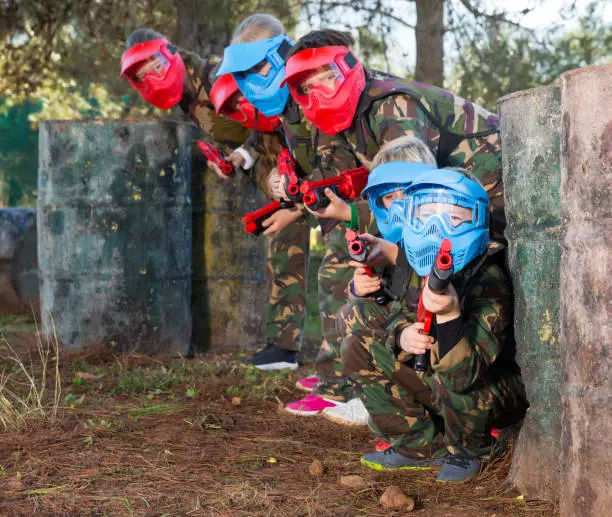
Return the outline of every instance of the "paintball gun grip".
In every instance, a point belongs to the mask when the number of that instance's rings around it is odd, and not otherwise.
[[[440,293],[446,290],[451,280],[454,270],[453,260],[451,255],[452,245],[450,239],[444,239],[441,244],[440,249],[432,267],[430,274],[427,279],[427,284],[430,290],[435,293]],[[424,328],[421,334],[428,335],[433,321],[433,314],[424,308],[421,295],[419,302],[417,313],[417,321],[424,322]],[[427,358],[426,354],[417,354],[414,359],[414,370],[423,372],[427,370]]]
[[[232,175],[234,171],[234,167],[232,163],[226,160],[225,155],[223,152],[207,142],[199,141],[198,146],[200,150],[208,160],[216,164],[222,171],[226,176]]]

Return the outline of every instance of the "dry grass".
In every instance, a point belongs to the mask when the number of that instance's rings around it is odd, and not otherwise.
[[[505,485],[510,456],[498,460],[473,481],[457,485],[442,485],[435,482],[436,472],[379,473],[361,467],[359,456],[373,449],[373,437],[366,428],[352,429],[338,426],[322,418],[299,417],[280,411],[279,405],[302,395],[291,387],[297,377],[307,372],[272,376],[238,366],[237,361],[227,355],[187,360],[169,361],[134,355],[117,356],[105,349],[96,349],[64,355],[59,369],[64,395],[55,419],[47,421],[45,427],[22,426],[20,430],[0,433],[0,515],[82,517],[123,516],[316,517],[399,516],[404,514],[383,509],[378,501],[385,488],[395,483],[417,501],[416,515],[435,517],[457,517],[470,514],[486,517],[553,517],[557,510],[547,503],[523,501]],[[369,483],[365,489],[352,489],[339,485],[339,476],[359,473]],[[327,469],[321,477],[312,477],[308,471],[313,459],[321,460]],[[52,400],[53,375],[48,375],[45,399]],[[232,397],[242,396],[240,405],[232,404]],[[42,371],[33,360],[34,371]],[[3,364],[12,364],[5,356]]]
[[[5,361],[5,366],[0,372],[0,427],[6,431],[19,431],[29,424],[43,420],[52,420],[56,418],[61,398],[61,386],[59,345],[54,326],[48,334],[48,338],[42,337],[36,324],[35,344],[34,349],[35,360],[29,353],[17,353],[0,329],[0,341],[4,349],[8,351]],[[51,396],[47,387],[50,376],[53,380]]]

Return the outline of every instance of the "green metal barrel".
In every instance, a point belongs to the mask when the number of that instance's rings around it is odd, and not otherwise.
[[[500,99],[503,175],[507,224],[505,235],[508,241],[508,260],[513,282],[515,310],[514,316],[517,356],[531,408],[525,419],[516,448],[510,475],[511,483],[530,498],[554,500],[558,499],[559,481],[558,461],[561,429],[561,407],[559,393],[561,378],[559,339],[559,268],[561,253],[559,243],[561,224],[559,189],[560,183],[560,95],[558,87],[552,86],[513,93]]]
[[[195,351],[203,351],[210,347],[243,347],[251,345],[263,337],[264,319],[268,297],[266,255],[267,240],[264,236],[255,237],[245,232],[240,219],[245,213],[258,209],[268,202],[258,190],[249,173],[238,171],[227,181],[222,180],[211,170],[207,170],[206,161],[194,144],[192,173],[193,223],[193,347]]]
[[[40,125],[38,199],[38,250],[41,285],[41,308],[44,333],[50,334],[53,330],[66,347],[75,348],[102,343],[121,351],[136,351],[146,353],[187,353],[191,335],[191,215],[190,180],[191,168],[190,125],[168,121],[94,121],[44,121]]]

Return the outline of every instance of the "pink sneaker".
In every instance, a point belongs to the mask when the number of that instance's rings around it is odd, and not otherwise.
[[[320,381],[319,377],[313,376],[312,377],[304,378],[298,380],[295,385],[297,389],[306,392],[312,392]]]
[[[316,395],[309,395],[295,402],[289,403],[284,407],[285,410],[291,413],[304,416],[314,416],[320,413],[323,409],[336,406],[336,404],[321,397]]]

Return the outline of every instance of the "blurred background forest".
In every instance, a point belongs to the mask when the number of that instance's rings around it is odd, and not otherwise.
[[[254,12],[269,12],[283,20],[291,37],[297,38],[313,28],[329,27],[349,29],[357,41],[356,51],[370,67],[441,86],[495,110],[497,98],[510,92],[551,83],[566,69],[612,62],[612,3],[607,0],[526,0],[481,2],[472,0],[243,0],[70,0],[0,0],[0,206],[35,206],[38,140],[37,127],[40,119],[120,118],[169,115],[146,105],[117,75],[126,37],[135,29],[144,26],[159,30],[178,45],[204,54],[221,54],[236,24]]]

